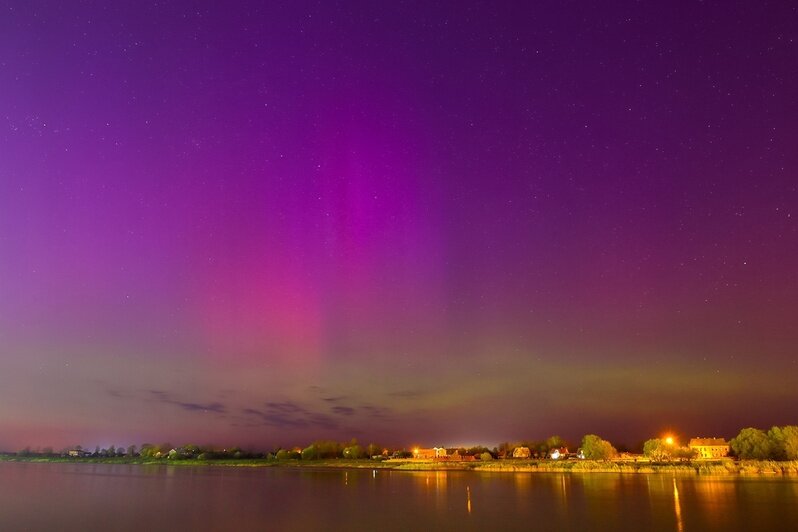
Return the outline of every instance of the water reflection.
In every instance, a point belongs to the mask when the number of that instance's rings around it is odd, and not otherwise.
[[[702,516],[710,526],[717,527],[730,523],[725,509],[732,507],[736,507],[738,504],[734,479],[713,478],[709,477],[703,482],[693,484],[689,486],[696,500],[700,503],[703,510]],[[758,493],[764,493],[768,490],[766,484],[758,483],[754,480]]]
[[[676,482],[676,478],[674,476],[673,481],[673,488],[674,504],[677,527],[678,532],[683,532],[684,528],[682,520],[681,509],[681,505],[679,499],[679,493]]]
[[[659,475],[488,473],[448,471],[428,472],[225,468],[209,467],[185,468],[109,466],[104,465],[0,463],[0,530],[62,530],[66,532],[90,530],[291,530],[498,530],[555,530],[721,530],[725,531],[775,529],[798,521],[798,479],[760,479],[685,477]]]

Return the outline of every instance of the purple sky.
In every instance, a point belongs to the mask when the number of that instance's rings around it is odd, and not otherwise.
[[[798,397],[798,15],[794,2],[520,2],[516,3],[340,2],[30,2],[5,2],[0,13],[0,449],[161,441],[272,446],[325,437],[400,445],[484,442],[562,435],[573,440],[590,431],[629,445],[671,428],[686,436],[733,436],[742,426],[795,423]]]

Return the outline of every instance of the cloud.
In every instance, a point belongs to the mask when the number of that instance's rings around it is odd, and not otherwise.
[[[325,414],[319,413],[310,414],[309,419],[310,424],[317,426],[324,429],[335,429],[339,428],[339,424],[335,420],[329,416]]]
[[[339,396],[327,397],[321,399],[324,401],[330,403],[336,403],[343,400],[348,399],[348,396],[342,395],[343,396]]]
[[[241,410],[243,414],[259,419],[264,425],[285,428],[309,427],[313,426],[328,429],[334,429],[339,428],[338,422],[332,417],[324,413],[318,412],[313,412],[295,403],[286,401],[287,402],[269,402],[265,403],[266,408],[262,410],[254,408],[248,407]]]
[[[265,413],[260,416],[263,422],[268,425],[282,427],[302,427],[307,426],[307,422],[304,419],[292,418],[277,414],[271,414]]]
[[[384,418],[389,416],[392,412],[391,408],[368,405],[360,406],[360,410],[365,414],[371,417],[378,418]]]
[[[170,393],[160,390],[149,390],[149,394],[156,400],[163,403],[177,406],[187,411],[194,412],[210,412],[219,414],[223,414],[227,412],[227,408],[224,404],[217,402],[206,403],[186,402],[178,400]]]
[[[223,404],[216,402],[207,404],[178,402],[173,403],[179,406],[185,410],[192,411],[204,411],[220,413],[226,413],[226,408]]]
[[[269,402],[265,403],[267,409],[273,412],[288,413],[303,413],[307,411],[302,407],[297,404],[290,401],[285,401],[283,402]]]
[[[245,415],[257,417],[266,425],[280,427],[299,427],[306,426],[307,424],[304,419],[296,417],[290,417],[280,413],[268,412],[252,408],[245,408],[241,410]]]
[[[384,418],[389,416],[393,411],[387,407],[368,405],[355,406],[335,405],[330,409],[333,414],[341,416],[352,416],[356,415],[365,416],[373,418]]]
[[[157,400],[166,403],[172,403],[172,397],[169,393],[162,390],[149,390],[150,394]]]

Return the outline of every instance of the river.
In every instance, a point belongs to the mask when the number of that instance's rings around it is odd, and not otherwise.
[[[420,530],[603,530],[624,531],[786,530],[798,528],[798,479],[768,478],[674,476],[662,474],[616,474],[422,472],[288,468],[182,467],[63,463],[22,463],[0,462],[0,531],[61,531],[160,530],[189,531]]]

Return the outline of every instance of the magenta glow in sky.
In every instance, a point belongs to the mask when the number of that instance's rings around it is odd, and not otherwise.
[[[266,446],[326,437],[399,444],[449,444],[595,432],[629,445],[669,428],[694,436],[733,435],[740,427],[794,423],[798,366],[798,192],[797,15],[790,2],[684,3],[680,6],[544,2],[492,4],[234,2],[106,3],[12,2],[0,17],[0,448],[141,443],[145,440]]]

